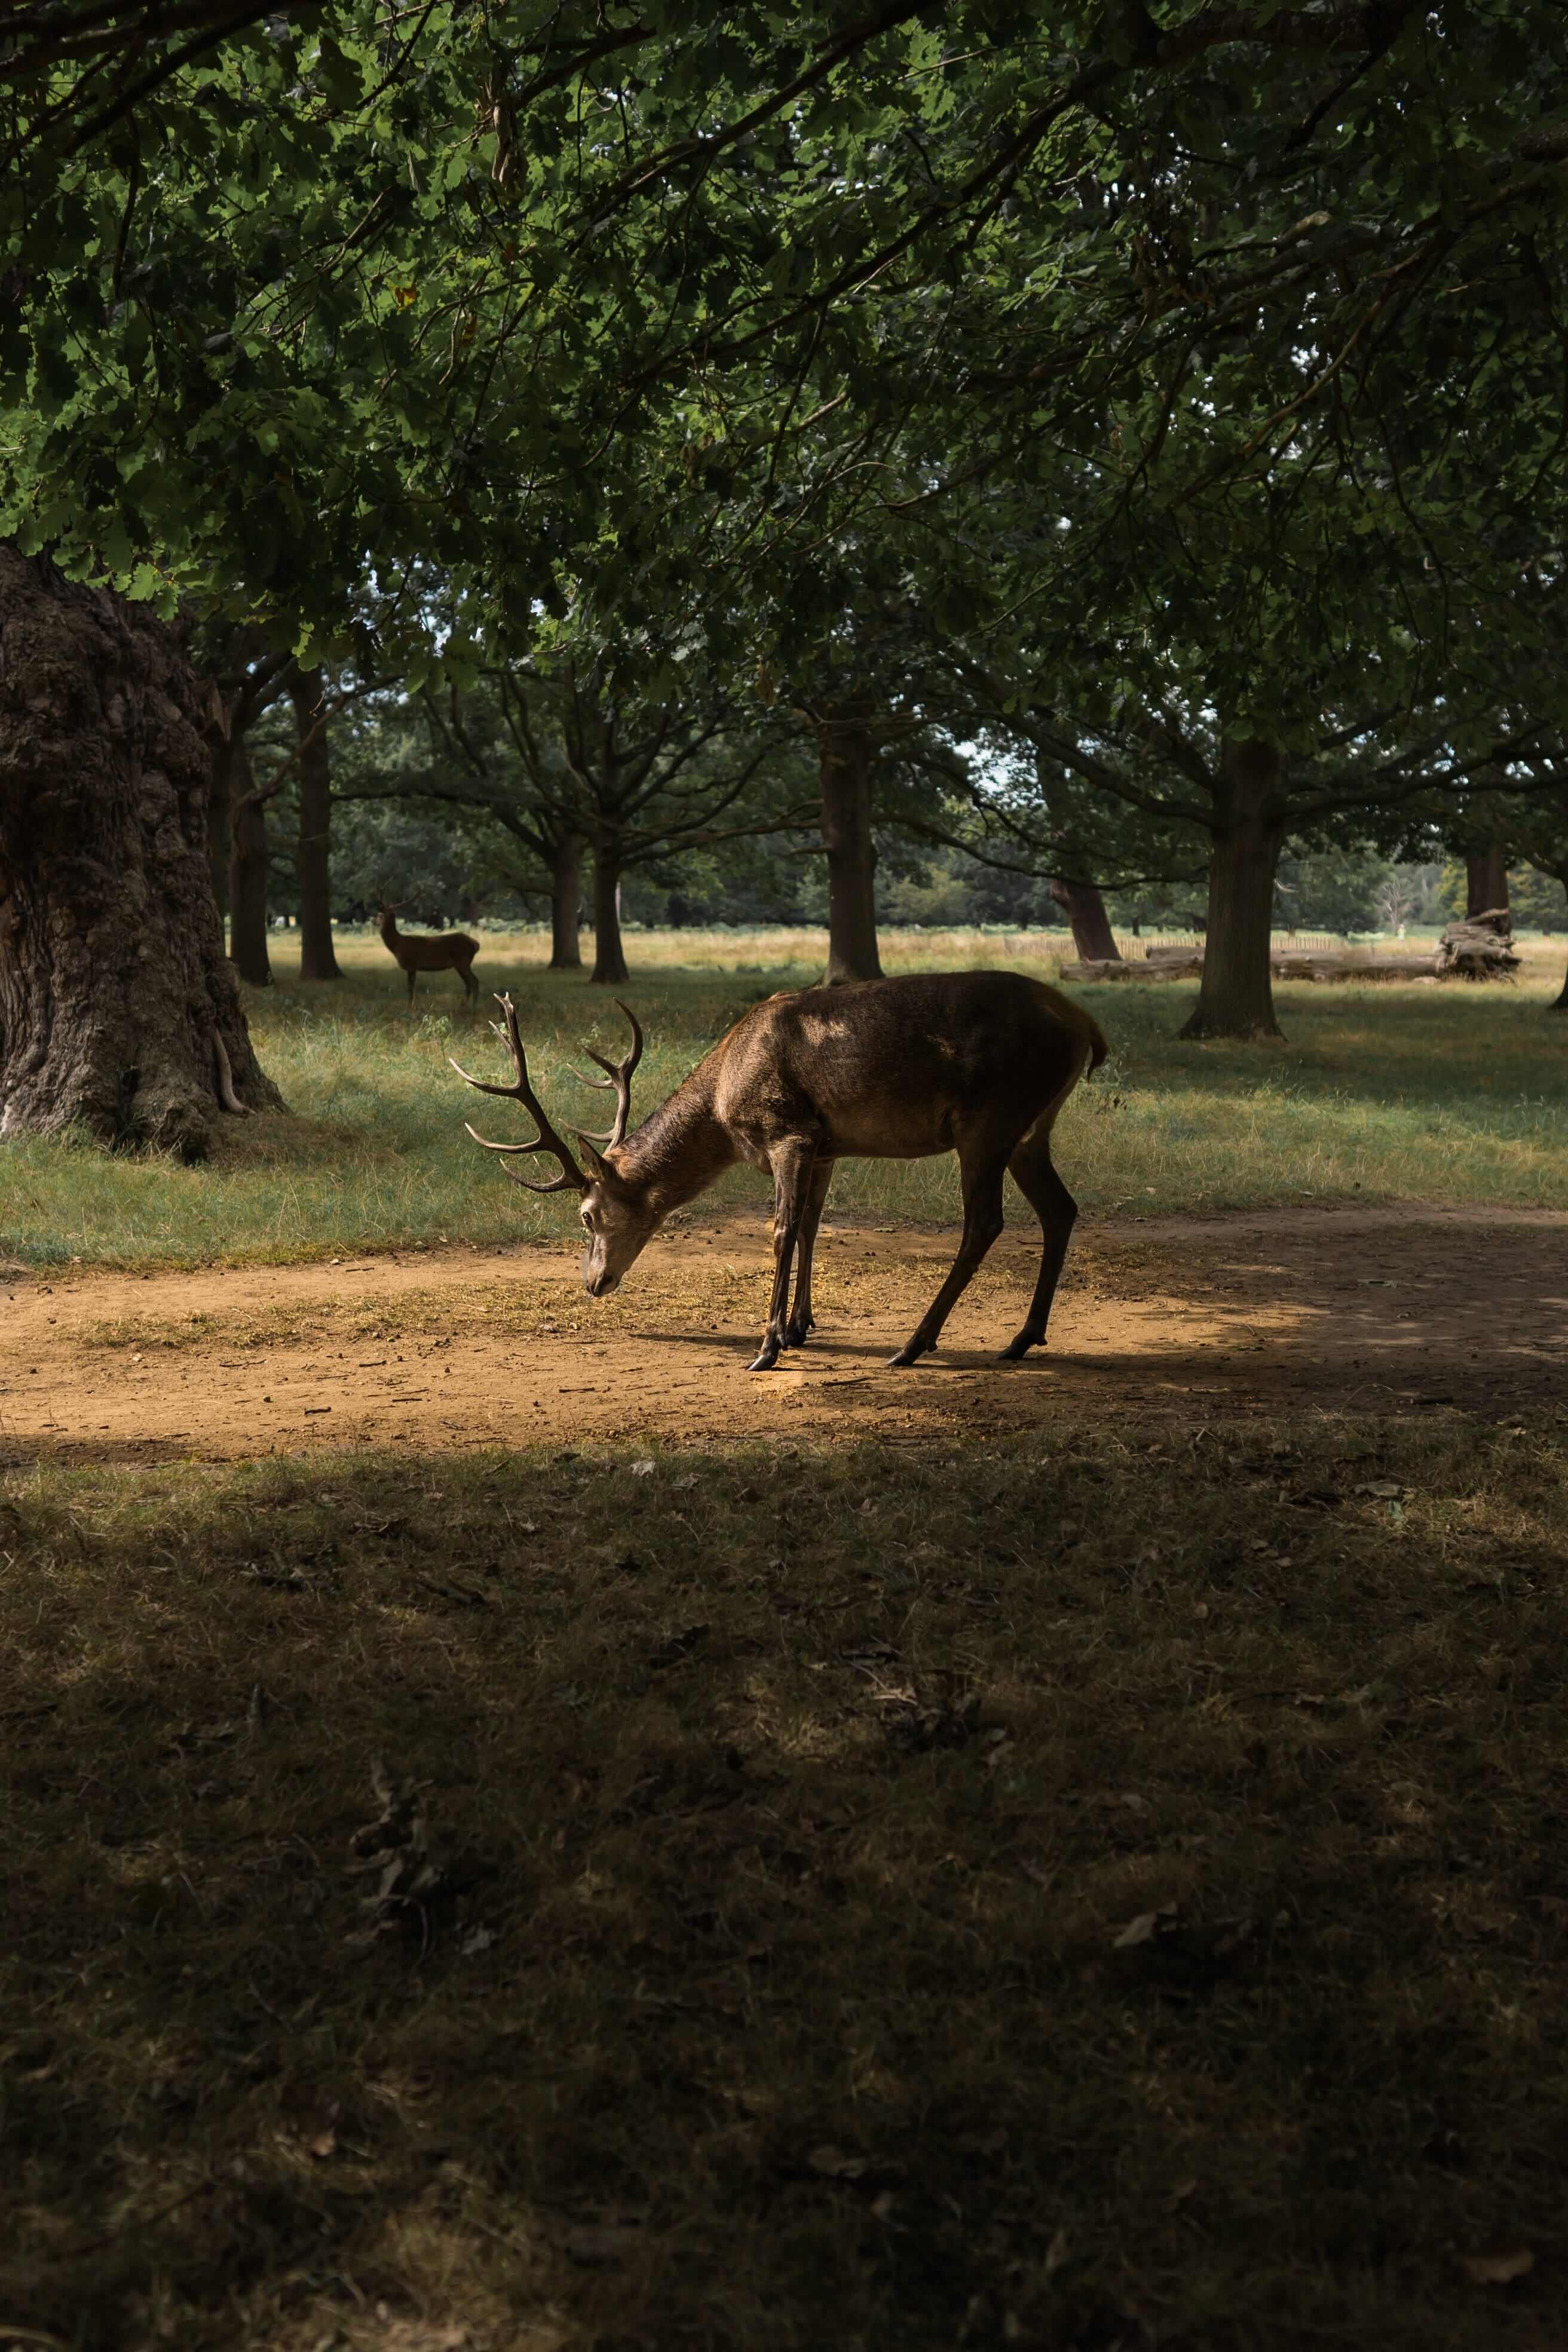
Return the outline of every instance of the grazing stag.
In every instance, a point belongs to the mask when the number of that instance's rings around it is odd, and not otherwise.
[[[479,987],[470,970],[480,943],[467,935],[456,932],[438,935],[400,933],[396,925],[396,908],[381,905],[378,928],[383,941],[407,976],[409,1006],[413,1007],[417,972],[452,970],[458,972],[468,1000],[477,1001]]]
[[[520,1100],[538,1123],[535,1139],[520,1145],[476,1140],[495,1152],[553,1155],[562,1172],[547,1183],[514,1177],[534,1192],[576,1191],[586,1236],[583,1285],[596,1298],[613,1291],[663,1221],[739,1160],[769,1171],[774,1181],[774,1276],[768,1322],[752,1370],[772,1369],[784,1348],[803,1346],[813,1325],[811,1282],[815,1240],[836,1161],[849,1157],[915,1158],[957,1150],[963,1199],[963,1237],[952,1271],[914,1333],[890,1363],[909,1366],[935,1346],[951,1310],[1003,1228],[1003,1176],[1009,1171],[1039,1218],[1045,1237],[1041,1268],[1026,1318],[1002,1358],[1015,1360],[1043,1341],[1077,1207],[1050,1160],[1051,1127],[1076,1084],[1105,1058],[1106,1042],[1095,1020],[1068,997],[1021,974],[979,971],[888,979],[771,996],[734,1024],[671,1097],[628,1139],[631,1081],[642,1052],[642,1031],[626,1005],[634,1047],[619,1065],[592,1054],[606,1077],[585,1082],[616,1093],[616,1120],[605,1136],[581,1136],[581,1165],[548,1119],[531,1087],[511,998],[500,995],[505,1023],[492,1024],[511,1050],[516,1082],[498,1086],[458,1073],[482,1091]],[[794,1306],[787,1315],[792,1263],[799,1253]]]

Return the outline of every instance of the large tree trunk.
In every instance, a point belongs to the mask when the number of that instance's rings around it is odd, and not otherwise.
[[[601,835],[595,848],[594,918],[595,939],[595,961],[590,978],[593,984],[620,984],[629,978],[622,944],[619,905],[620,863],[619,844],[613,836]]]
[[[106,1142],[147,1142],[193,1160],[205,1154],[219,1109],[220,1062],[226,1057],[237,1095],[248,1108],[278,1107],[279,1095],[257,1066],[232,971],[224,957],[209,870],[206,825],[216,705],[166,625],[112,594],[66,582],[48,562],[0,545],[0,1135],[79,1127]]]
[[[1079,960],[1121,961],[1100,888],[1092,884],[1078,884],[1057,877],[1049,884],[1049,895],[1068,916]]]
[[[229,869],[231,855],[230,805],[231,787],[231,742],[226,738],[220,738],[214,745],[211,766],[208,818],[208,860],[214,902],[217,914],[220,948],[225,941],[229,906]]]
[[[827,866],[829,954],[826,981],[828,985],[881,977],[873,888],[877,856],[873,832],[871,772],[875,747],[869,728],[859,718],[824,720],[819,729],[822,833]]]
[[[557,845],[552,866],[552,951],[549,968],[553,971],[580,971],[582,961],[579,934],[582,837],[572,834]]]
[[[1271,994],[1270,940],[1275,877],[1286,830],[1279,751],[1265,741],[1227,741],[1223,745],[1215,800],[1215,826],[1211,853],[1207,921],[1203,971],[1197,1006],[1181,1033],[1184,1037],[1279,1038]]]
[[[1558,997],[1552,1001],[1551,1009],[1568,1013],[1568,976],[1565,976],[1563,986]],[[1568,895],[1568,866],[1557,870],[1557,878],[1562,882],[1564,891]]]
[[[335,957],[331,926],[330,850],[331,815],[331,771],[325,701],[325,682],[320,668],[302,672],[296,667],[290,673],[289,687],[299,738],[298,770],[299,828],[297,871],[300,908],[300,980],[315,982],[335,981],[342,977]]]
[[[257,793],[247,744],[237,730],[230,747],[230,955],[242,979],[252,985],[266,986],[271,983],[267,927],[268,849],[266,803]]]
[[[1485,848],[1467,856],[1467,921],[1487,912],[1507,909],[1510,904],[1505,845],[1494,836]]]

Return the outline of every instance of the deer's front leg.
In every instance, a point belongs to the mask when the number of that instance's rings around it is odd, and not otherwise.
[[[773,1369],[785,1342],[785,1326],[792,1265],[810,1192],[815,1146],[808,1142],[790,1142],[774,1147],[769,1156],[775,1184],[774,1221],[774,1275],[769,1315],[759,1352],[748,1369],[752,1370]]]
[[[786,1328],[784,1343],[789,1349],[804,1346],[815,1322],[812,1305],[812,1276],[816,1239],[836,1163],[831,1159],[818,1158],[813,1167],[808,1182],[796,1256],[795,1299]]]

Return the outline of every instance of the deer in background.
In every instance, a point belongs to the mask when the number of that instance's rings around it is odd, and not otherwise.
[[[382,940],[407,976],[409,1007],[413,1007],[417,972],[453,970],[458,974],[468,1000],[477,1001],[479,987],[470,970],[480,944],[469,936],[456,932],[437,935],[401,933],[395,921],[396,908],[384,903],[380,908],[378,929]]]
[[[506,1172],[535,1192],[577,1192],[585,1238],[583,1286],[595,1298],[611,1293],[666,1218],[739,1160],[767,1171],[774,1181],[774,1274],[768,1321],[752,1370],[771,1370],[784,1349],[804,1345],[814,1324],[810,1286],[815,1241],[836,1162],[848,1157],[916,1158],[957,1150],[963,1202],[963,1234],[952,1269],[914,1333],[890,1363],[910,1366],[935,1346],[951,1310],[1003,1228],[1003,1177],[1009,1172],[1039,1218],[1045,1240],[1040,1271],[1025,1323],[1002,1355],[1013,1361],[1043,1342],[1077,1208],[1051,1161],[1050,1129],[1079,1080],[1104,1060],[1107,1043],[1093,1018],[1068,997],[1021,974],[977,971],[893,978],[775,995],[751,1010],[726,1033],[678,1089],[628,1138],[631,1081],[643,1050],[642,1030],[627,1006],[634,1046],[618,1065],[592,1053],[605,1078],[583,1081],[616,1093],[616,1115],[607,1134],[579,1137],[581,1164],[552,1125],[531,1087],[511,997],[499,996],[505,1022],[492,1024],[511,1051],[514,1083],[489,1084],[452,1065],[472,1087],[521,1102],[538,1126],[529,1143],[478,1141],[497,1153],[552,1155],[561,1173],[545,1182]]]

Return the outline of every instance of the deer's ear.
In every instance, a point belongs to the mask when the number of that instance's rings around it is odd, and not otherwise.
[[[577,1132],[583,1167],[592,1181],[602,1182],[609,1179],[613,1172],[608,1163],[591,1139],[580,1131]]]

